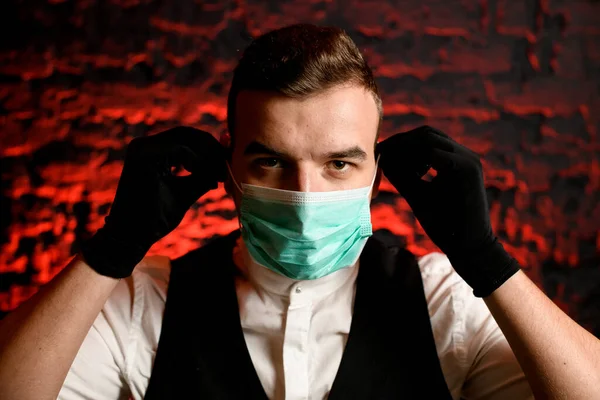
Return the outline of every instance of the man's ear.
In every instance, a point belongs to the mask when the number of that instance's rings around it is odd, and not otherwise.
[[[231,145],[231,136],[228,132],[224,132],[226,133],[221,134],[220,138],[220,142],[221,144],[224,148],[229,150]]]

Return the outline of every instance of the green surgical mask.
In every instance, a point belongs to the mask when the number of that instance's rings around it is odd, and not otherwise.
[[[367,240],[372,234],[370,210],[370,195],[374,181],[374,177],[370,186],[357,189],[325,192],[301,192],[276,189],[246,184],[239,185],[234,181],[242,195],[239,215],[242,237],[249,252],[255,261],[269,269],[290,278],[297,280],[309,280],[321,278],[345,267],[353,265],[358,259]]]

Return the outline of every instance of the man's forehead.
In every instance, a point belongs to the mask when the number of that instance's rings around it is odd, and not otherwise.
[[[346,88],[345,91],[331,92],[328,99],[304,98],[300,99],[290,98],[278,94],[259,92],[241,92],[236,109],[236,141],[245,146],[254,141],[272,146],[277,146],[279,141],[289,143],[307,140],[313,141],[315,145],[325,145],[329,148],[347,149],[348,147],[364,145],[375,140],[379,122],[378,110],[370,95],[361,96],[364,91],[360,88]]]

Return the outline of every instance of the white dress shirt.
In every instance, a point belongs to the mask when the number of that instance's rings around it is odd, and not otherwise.
[[[351,324],[358,264],[313,281],[295,281],[260,266],[250,258],[240,239],[234,253],[234,261],[243,274],[235,280],[242,328],[252,361],[266,393],[271,399],[306,400],[326,399],[339,367]],[[152,256],[145,259],[137,266],[132,275],[118,284],[91,328],[73,363],[59,395],[59,399],[142,399],[148,385],[159,340],[170,272],[170,263],[167,257]],[[473,296],[472,291],[454,271],[445,255],[432,253],[418,259],[420,267],[437,350],[446,382],[454,399],[528,399],[533,398],[528,384],[505,338],[482,300]]]

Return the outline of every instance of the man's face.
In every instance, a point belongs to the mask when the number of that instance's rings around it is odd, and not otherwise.
[[[237,182],[280,189],[308,192],[318,192],[353,189],[369,186],[374,176],[376,167],[374,149],[379,119],[378,111],[372,94],[359,86],[340,86],[307,98],[294,99],[270,92],[243,91],[238,95],[236,107],[235,136],[231,165],[233,174]],[[232,182],[227,182],[227,189],[239,205],[240,194]],[[377,179],[374,190],[379,184]]]

